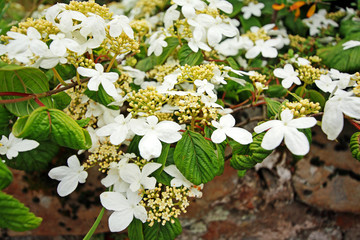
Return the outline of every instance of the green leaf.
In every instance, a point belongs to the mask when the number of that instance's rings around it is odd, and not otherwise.
[[[119,107],[114,105],[108,105],[113,102],[114,102],[114,99],[105,92],[104,88],[100,84],[98,91],[91,91],[88,89],[85,90],[84,94],[88,96],[91,99],[99,103],[100,103],[110,109],[117,110],[119,110]]]
[[[36,68],[17,66],[19,65],[7,65],[0,68],[0,92],[13,92],[30,94],[37,93],[41,93],[49,91],[49,86],[46,75],[40,70]],[[23,116],[27,115],[40,106],[32,99],[29,100],[15,103],[6,104],[6,108],[12,113],[17,116]],[[40,100],[45,106],[49,107],[53,107],[53,103],[50,97],[39,98]],[[16,96],[1,96],[0,99],[16,99],[22,97]]]
[[[9,135],[10,131],[9,124],[10,126],[10,121],[13,117],[13,116],[6,108],[1,105],[0,106],[0,136],[3,135]]]
[[[143,228],[142,225],[143,225],[141,221],[135,218],[133,220],[128,227],[128,235],[130,240],[144,240]]]
[[[350,140],[350,149],[353,157],[359,161],[360,161],[360,132],[357,132],[353,134]]]
[[[88,117],[83,119],[77,120],[76,119],[77,124],[81,127],[83,128],[84,127],[88,125],[88,124],[91,120],[92,119]]]
[[[166,185],[170,185],[170,180],[171,182],[172,177],[165,172],[163,170],[166,165],[166,160],[167,162],[168,155],[170,148],[170,144],[164,143],[162,143],[162,150],[161,154],[158,158],[153,161],[162,164],[162,167],[158,169],[152,174],[157,180],[159,182]]]
[[[270,98],[265,98],[265,100],[267,108],[267,117],[270,118],[277,115],[280,112],[281,108],[281,103]]]
[[[63,80],[65,80],[72,79],[75,75],[76,77],[76,69],[73,65],[67,64],[66,65],[62,64],[58,64],[55,68],[56,70]],[[49,81],[50,85],[51,88],[55,88],[59,83],[58,79],[55,76],[54,78],[54,73],[52,69],[50,69],[45,73]]]
[[[288,90],[281,85],[270,85],[268,89],[266,91],[267,96],[271,98],[276,98],[274,97],[280,98],[286,95],[287,91]]]
[[[340,26],[339,33],[340,33],[342,37],[346,37],[350,35],[351,34],[356,33],[360,31],[360,22],[349,19],[349,20],[342,21]]]
[[[61,146],[68,147],[74,149],[89,149],[92,145],[89,133],[78,125],[75,120],[74,120],[63,112],[57,109],[49,109],[45,107],[41,107],[32,112],[31,115],[24,117],[18,119],[13,127],[13,133],[16,137],[23,138],[28,138],[40,141],[50,139]]]
[[[13,176],[11,172],[7,167],[2,161],[0,157],[0,190],[3,190],[5,188],[12,182]]]
[[[139,143],[142,137],[143,136],[135,135],[133,139],[131,141],[127,150],[128,153],[133,153],[137,155],[138,156],[140,156],[139,147]]]
[[[151,56],[145,58],[141,60],[136,64],[136,68],[140,70],[145,72],[148,71],[157,65],[157,59],[155,55],[151,55]]]
[[[301,86],[296,89],[295,94],[305,99],[309,99],[310,101],[315,102],[313,103],[319,102],[320,105],[322,109],[324,108],[326,100],[324,96],[319,92],[315,90],[311,89],[309,90]],[[303,92],[302,96],[300,96],[301,92]]]
[[[42,220],[41,218],[35,216],[33,213],[29,212],[29,209],[16,199],[11,196],[4,193],[0,191],[0,228],[7,228],[16,231],[25,231],[30,230],[36,228],[41,224]]]
[[[163,51],[161,55],[157,57],[157,62],[156,60],[157,65],[162,65],[166,60],[174,51],[179,44],[179,39],[172,37],[168,38],[166,38],[165,41],[166,41],[168,45],[164,48],[163,47]]]
[[[19,152],[18,156],[9,160],[5,158],[6,164],[12,168],[20,170],[23,170],[27,172],[40,171],[46,169],[51,161],[57,154],[59,149],[58,145],[49,141],[38,142],[40,145],[36,148],[30,151],[23,152]]]
[[[191,182],[196,185],[208,182],[215,177],[219,170],[219,166],[218,159],[213,148],[211,146],[204,138],[201,134],[187,130],[183,135],[181,140],[177,144],[175,149],[174,156],[175,164],[182,174]]]
[[[300,18],[297,18],[295,21],[295,17],[294,13],[290,13],[286,15],[285,19],[284,24],[291,33],[295,35],[297,34],[301,36],[306,37],[306,35],[308,31],[308,27],[304,24]]]
[[[230,64],[229,65],[231,68],[236,70],[239,69],[239,65],[233,57],[229,57],[225,59],[227,60],[226,61]]]
[[[342,72],[353,73],[359,70],[360,66],[360,48],[358,47],[348,49],[344,51],[342,44],[350,40],[360,40],[360,32],[353,34],[340,41],[337,45],[318,49],[317,54],[322,60],[325,65],[330,68],[334,68]]]
[[[144,239],[147,240],[168,240],[175,239],[180,233],[181,235],[182,229],[181,224],[177,218],[175,218],[173,223],[169,222],[169,221],[164,224],[166,225],[162,225],[160,221],[160,223],[155,221],[153,225],[153,226],[150,227],[148,223],[144,223]]]
[[[193,52],[187,44],[184,44],[180,49],[178,53],[178,58],[180,62],[180,66],[181,64],[182,66],[186,64],[192,66],[201,64],[203,61],[204,60],[203,57],[201,50],[198,50],[198,52]]]
[[[52,95],[52,97],[54,101],[54,107],[60,110],[62,110],[67,107],[70,103],[72,99],[71,98],[68,94],[64,92],[61,92],[54,95]]]
[[[243,16],[240,15],[239,17],[241,24],[241,25],[243,28],[245,32],[249,31],[252,26],[262,27],[262,25],[258,19],[256,17],[252,16],[248,19],[244,19]]]

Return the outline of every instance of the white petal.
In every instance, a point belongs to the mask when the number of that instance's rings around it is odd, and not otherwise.
[[[292,127],[300,129],[304,129],[309,128],[315,126],[317,122],[315,118],[313,117],[302,117],[300,118],[294,119],[289,122],[288,125],[290,127]]]
[[[100,79],[97,77],[92,77],[89,81],[87,85],[88,89],[92,91],[98,91],[98,90],[100,83]]]
[[[117,211],[111,214],[108,221],[110,231],[113,232],[119,232],[127,228],[132,221],[134,216],[133,210],[131,209],[125,209],[121,211]]]
[[[72,169],[78,169],[80,168],[80,164],[79,160],[76,155],[72,155],[72,156],[68,158],[67,162],[69,167]]]
[[[126,164],[122,169],[121,167],[120,174],[121,178],[125,181],[131,184],[135,182],[139,182],[141,175],[140,169],[136,164],[132,163],[128,164]]]
[[[327,136],[329,140],[334,140],[339,135],[343,128],[344,121],[343,118],[343,114],[341,110],[340,110],[337,102],[331,102],[331,100],[329,100],[326,104],[324,110],[321,127],[323,131]]]
[[[82,67],[78,67],[77,70],[78,73],[83,76],[88,77],[92,77],[98,75],[98,72],[96,70]]]
[[[284,135],[284,140],[285,144],[287,147],[293,154],[298,155],[304,155],[308,153],[310,148],[308,140],[304,133],[301,132],[294,128],[292,128],[288,127],[285,132]]]
[[[253,47],[246,52],[245,57],[248,59],[252,59],[258,56],[260,53],[261,52],[259,47],[255,46]]]
[[[241,128],[234,127],[229,129],[228,129],[225,131],[226,135],[230,137],[236,141],[237,142],[241,144],[246,145],[252,142],[253,141],[252,136],[252,134],[246,130]]]
[[[108,210],[120,211],[124,209],[129,208],[130,206],[127,200],[123,195],[123,194],[116,192],[104,192],[100,194],[100,199],[102,206]]]
[[[154,189],[156,185],[156,181],[157,182],[155,178],[153,177],[145,177],[147,178],[142,178],[140,183],[142,184],[145,189]]]
[[[358,97],[347,97],[341,100],[340,107],[344,114],[345,114],[350,117],[359,119],[360,117],[360,98]]]
[[[147,213],[146,209],[142,206],[136,206],[134,209],[134,214],[135,218],[136,218],[143,222],[144,224],[147,218]]]
[[[218,144],[221,143],[226,140],[226,136],[225,131],[221,129],[218,129],[214,131],[211,136],[211,139],[213,142]]]
[[[25,139],[20,142],[14,145],[13,148],[20,152],[23,152],[31,150],[37,148],[39,145],[38,141]]]
[[[137,135],[142,136],[146,134],[149,130],[149,126],[145,121],[145,119],[131,119],[129,124],[132,131]]]
[[[273,71],[273,72],[276,77],[281,78],[287,78],[288,76],[288,74],[284,69],[278,68]]]
[[[285,110],[281,112],[281,120],[284,122],[288,122],[292,120],[293,118],[293,114],[289,109],[285,109]]]
[[[68,175],[69,173],[70,168],[66,166],[62,166],[54,168],[49,171],[48,176],[53,179],[60,181]]]
[[[256,133],[260,133],[274,127],[281,126],[283,125],[282,121],[278,120],[270,120],[255,127],[254,130]]]
[[[140,140],[139,145],[140,154],[144,159],[149,160],[153,158],[156,158],[160,156],[162,150],[162,146],[161,143],[155,134],[147,134]]]
[[[283,139],[284,135],[284,127],[280,126],[278,127],[274,127],[267,131],[263,138],[261,145],[261,147],[267,150],[272,150],[279,146]]]
[[[151,162],[153,163],[148,163],[143,167],[141,175],[144,176],[148,176],[154,172],[155,171],[163,165],[159,163],[157,163]]]
[[[62,180],[61,181],[58,186],[57,189],[58,194],[62,197],[66,196],[70,194],[75,190],[78,185],[78,179],[77,175],[72,175],[74,176],[68,176]]]
[[[156,125],[155,129],[157,137],[162,141],[170,144],[176,142],[180,140],[182,136],[181,135],[178,131],[181,129],[181,126],[178,124],[174,122],[168,121],[163,121]]]
[[[225,115],[221,117],[219,122],[221,126],[230,128],[234,126],[236,122],[235,123],[235,118],[230,114],[226,114],[228,115]]]
[[[113,96],[113,97],[118,95],[118,93],[116,89],[114,84],[111,82],[107,80],[103,79],[101,82],[102,85],[105,91],[108,95]]]

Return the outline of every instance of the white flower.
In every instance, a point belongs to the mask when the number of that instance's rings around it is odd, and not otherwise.
[[[49,173],[48,174],[50,178],[60,181],[60,182],[57,188],[57,191],[60,196],[63,197],[68,195],[74,191],[78,185],[78,183],[85,183],[88,173],[84,170],[84,166],[81,166],[79,161],[76,155],[72,155],[74,156],[69,157],[67,161],[68,166],[62,166],[51,169]]]
[[[329,140],[334,140],[339,135],[343,128],[344,120],[344,114],[352,118],[360,119],[360,98],[352,95],[352,92],[347,92],[343,91],[339,92],[337,91],[334,96],[329,99],[325,104],[321,127],[323,131],[327,136]]]
[[[145,208],[139,204],[142,198],[138,192],[134,192],[128,191],[126,199],[121,193],[115,192],[105,192],[100,195],[100,200],[102,205],[108,210],[114,211],[110,216],[108,221],[109,227],[111,232],[119,232],[125,229],[132,221],[134,217],[145,223],[147,217],[147,213]]]
[[[173,21],[178,20],[180,16],[180,12],[176,10],[177,7],[179,7],[175,4],[166,10],[163,21],[164,23],[165,28],[167,29],[171,26],[173,25]]]
[[[67,49],[72,50],[70,51],[76,52],[80,46],[79,45],[75,40],[68,38],[65,37],[65,34],[61,33],[56,34],[58,35],[51,34],[50,33],[49,38],[53,40],[50,45],[50,49],[53,54],[57,56],[64,56],[66,53]]]
[[[191,197],[195,197],[199,198],[202,196],[202,192],[200,191],[203,187],[203,183],[199,186],[197,186],[192,183],[185,178],[175,165],[170,165],[166,167],[165,166],[164,170],[166,173],[173,177],[175,177],[171,180],[170,185],[173,187],[179,187],[183,186],[189,189],[190,190],[189,195]]]
[[[36,62],[36,63],[31,66],[35,67],[39,67],[40,66],[41,68],[50,69],[54,67],[60,63],[62,64],[66,64],[67,62],[67,58],[66,58],[68,54],[65,51],[65,55],[61,56],[62,55],[56,55],[51,51],[48,48],[47,50]]]
[[[328,28],[329,25],[336,27],[339,25],[334,21],[330,19],[326,18],[327,12],[325,9],[320,9],[317,13],[313,14],[310,18],[304,19],[303,22],[309,27],[310,31],[310,35],[313,36],[319,33],[320,33],[320,29],[324,28]]]
[[[89,14],[90,16],[83,20],[81,24],[80,25],[80,33],[83,37],[88,38],[86,37],[91,36],[95,39],[98,39],[99,42],[101,42],[105,39],[106,35],[106,30],[105,32],[106,25],[105,20],[101,17],[97,15],[90,13]]]
[[[154,189],[156,184],[156,179],[153,177],[147,177],[163,165],[159,164],[161,163],[156,163],[152,162],[145,165],[144,165],[141,171],[140,170],[139,166],[133,163],[127,164],[123,167],[120,170],[120,175],[122,179],[126,182],[130,184],[130,190],[134,192],[140,190],[142,186],[145,189]]]
[[[112,20],[107,24],[110,26],[109,33],[111,37],[118,37],[123,31],[129,38],[133,39],[134,38],[134,34],[133,30],[129,24],[130,22],[129,18],[126,16],[122,15],[120,16],[114,16],[113,20]]]
[[[298,72],[296,72],[291,64],[286,64],[282,70],[282,68],[278,68],[274,70],[274,75],[279,78],[283,78],[282,82],[281,83],[284,88],[290,88],[293,84],[294,83],[297,85],[301,85],[301,81],[300,80],[297,76],[298,76]]]
[[[200,94],[204,93],[205,92],[211,97],[217,96],[216,95],[213,90],[214,90],[214,86],[211,82],[210,84],[206,79],[202,80],[195,80],[194,83],[197,87],[197,93]]]
[[[233,7],[231,3],[225,0],[209,0],[209,7],[211,8],[215,8],[219,9],[224,12],[228,14],[231,14],[233,10]]]
[[[245,57],[249,59],[252,59],[256,57],[261,53],[263,57],[274,58],[278,55],[277,49],[275,47],[278,43],[281,40],[277,39],[270,39],[266,41],[263,40],[263,39],[259,39],[255,41],[255,46],[252,47],[246,52]]]
[[[73,31],[78,28],[79,28],[79,25],[74,26],[73,23],[73,19],[77,21],[83,21],[87,18],[86,17],[83,13],[76,11],[69,10],[65,10],[59,14],[58,13],[57,18],[61,20],[60,21],[59,23],[53,22],[63,33],[69,33]]]
[[[226,115],[221,117],[219,121],[219,122],[214,121],[213,119],[212,124],[217,129],[213,132],[211,136],[211,140],[215,143],[219,144],[226,140],[226,136],[228,136],[235,140],[237,142],[241,144],[246,145],[252,142],[253,141],[252,136],[252,134],[246,130],[242,128],[234,127],[235,125],[235,120],[233,116],[229,114]]]
[[[126,182],[121,178],[120,174],[120,170],[127,165],[130,158],[136,158],[136,154],[127,154],[129,155],[124,157],[118,162],[111,162],[109,167],[109,171],[107,172],[107,176],[101,180],[101,183],[106,187],[114,186],[113,190],[117,192],[126,192],[129,188],[130,184]]]
[[[259,17],[261,16],[261,9],[264,8],[265,5],[263,3],[259,3],[255,4],[252,2],[250,2],[248,6],[243,6],[241,9],[241,10],[244,14],[243,15],[244,19],[249,19],[251,16],[252,15]]]
[[[202,10],[204,9],[206,5],[203,1],[199,0],[174,0],[174,3],[180,6],[182,6],[182,8],[181,10],[183,14],[186,18],[193,18],[195,15],[195,10]]]
[[[102,127],[115,121],[113,119],[119,115],[119,111],[117,110],[110,109],[99,103],[92,101],[90,101],[90,103],[87,108],[87,112],[85,113],[85,117],[90,117],[92,116],[97,117],[97,123],[98,127]]]
[[[123,66],[122,68],[125,72],[129,74],[129,76],[133,78],[134,80],[134,84],[139,85],[144,82],[144,79],[146,75],[145,72],[139,70],[131,67],[132,66]]]
[[[191,49],[193,52],[197,52],[199,49],[199,48],[205,51],[211,51],[211,48],[205,43],[206,39],[206,32],[204,28],[195,28],[193,32],[193,37],[188,41],[188,45]]]
[[[329,75],[321,75],[320,78],[320,80],[315,80],[315,83],[318,88],[325,92],[329,92],[332,93],[337,85],[337,81],[333,81],[330,77]]]
[[[11,132],[8,139],[4,134],[2,137],[0,141],[0,155],[6,155],[7,159],[11,159],[18,156],[19,152],[24,152],[29,151],[38,147],[39,145],[38,141],[25,139],[20,138],[16,138]]]
[[[359,46],[360,46],[360,41],[353,40],[349,40],[351,41],[348,41],[342,44],[343,48],[343,50],[345,50]]]
[[[8,57],[11,59],[15,58],[17,60],[23,63],[27,63],[30,57],[32,57],[32,53],[38,56],[45,54],[48,48],[45,42],[41,41],[41,35],[34,27],[29,27],[27,30],[27,35],[16,32],[9,31],[7,34],[11,39],[9,40],[9,44],[6,45],[6,49],[8,53]]]
[[[86,77],[90,77],[90,79],[87,85],[90,91],[97,91],[99,87],[100,83],[101,83],[105,91],[111,96],[117,96],[118,94],[115,87],[113,83],[114,83],[119,77],[118,73],[114,72],[104,72],[104,67],[100,64],[98,62],[95,66],[95,70],[93,69],[86,68],[82,67],[78,67],[77,70],[79,74]]]
[[[351,75],[347,73],[342,73],[336,69],[331,69],[329,72],[330,77],[334,80],[339,80],[337,86],[341,89],[343,89],[347,87],[351,86]]]
[[[161,34],[159,38],[151,39],[150,40],[150,45],[148,49],[148,56],[150,56],[153,52],[155,55],[156,56],[160,56],[162,54],[163,48],[167,46],[168,44],[165,40],[165,36]]]
[[[111,123],[102,127],[95,132],[99,136],[110,136],[110,142],[115,145],[119,145],[120,144],[125,140],[128,135],[130,129],[129,124],[131,117],[131,113],[125,118],[123,114],[120,115],[115,118],[113,123]]]
[[[271,120],[261,124],[253,129],[257,134],[267,130],[268,130],[265,134],[261,143],[261,147],[267,150],[272,150],[279,146],[283,139],[287,147],[293,154],[298,155],[304,155],[308,153],[310,148],[308,140],[304,133],[297,130],[298,129],[304,129],[312,127],[316,124],[316,119],[313,117],[304,117],[293,119],[293,114],[290,110],[286,109],[281,112],[281,120]]]
[[[181,129],[180,125],[174,122],[170,121],[163,121],[158,124],[158,118],[155,116],[150,116],[145,119],[131,119],[130,124],[131,129],[136,135],[143,136],[139,143],[140,154],[144,159],[148,160],[159,157],[161,153],[162,149],[161,141],[168,143],[175,143],[181,139],[181,135],[178,131]]]

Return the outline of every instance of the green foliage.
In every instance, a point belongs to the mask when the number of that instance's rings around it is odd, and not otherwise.
[[[0,67],[0,92],[13,92],[29,94],[37,94],[49,91],[49,86],[47,78],[45,74],[40,70],[36,68],[17,66],[19,65],[7,65]],[[32,99],[28,99],[30,100],[19,102],[6,104],[5,107],[12,113],[17,116],[24,116],[29,114],[40,106]],[[39,100],[46,106],[49,107],[53,107],[53,103],[50,97],[44,97]],[[0,99],[15,99],[19,98],[19,96],[1,96]]]
[[[7,167],[2,161],[0,157],[0,190],[3,190],[5,188],[12,182],[13,176],[11,172]]]
[[[67,107],[70,103],[71,102],[71,98],[67,93],[63,92],[60,92],[52,96],[52,98],[54,102],[54,107],[60,110],[62,110]]]
[[[174,156],[175,164],[182,174],[191,182],[196,185],[208,182],[215,177],[219,170],[219,165],[218,158],[210,144],[204,138],[201,134],[187,130],[183,135],[181,140],[177,144],[175,149]]]
[[[145,72],[150,70],[151,69],[156,66],[157,62],[157,60],[155,55],[151,55],[151,56],[145,58],[141,60],[136,64],[136,68],[140,70]]]
[[[184,44],[180,49],[178,53],[178,58],[180,62],[180,66],[181,64],[182,66],[186,64],[191,66],[198,65],[202,63],[204,59],[202,53],[200,49],[196,53],[192,51],[188,45],[186,44]]]
[[[267,109],[267,117],[270,118],[276,116],[281,110],[281,103],[270,98],[265,98]]]
[[[350,140],[350,149],[353,157],[359,161],[360,161],[360,132],[357,132],[353,134]]]
[[[25,231],[30,230],[36,228],[41,224],[42,220],[41,218],[35,216],[33,213],[29,212],[29,209],[16,199],[11,196],[4,193],[0,191],[0,228],[7,228],[16,231]]]
[[[270,85],[266,91],[266,93],[268,97],[273,98],[275,97],[280,98],[285,96],[287,92],[287,89],[285,88],[281,85]]]
[[[302,22],[301,18],[297,18],[296,20],[294,13],[290,13],[292,14],[287,14],[284,21],[284,24],[292,34],[297,35],[295,34],[305,37],[308,31],[308,27]]]
[[[240,15],[239,17],[241,24],[244,29],[245,33],[246,31],[250,31],[250,28],[253,26],[262,27],[261,23],[260,22],[257,18],[253,16],[248,19],[244,19],[243,16]]]
[[[141,221],[135,218],[133,220],[128,227],[128,235],[130,240],[144,240],[143,227],[143,225]]]
[[[153,161],[162,164],[162,167],[161,167],[155,171],[152,175],[158,180],[156,181],[161,183],[169,186],[171,181],[172,177],[165,172],[163,170],[166,165],[170,148],[170,144],[164,143],[162,143],[162,151],[160,156],[156,159]]]
[[[98,91],[92,91],[88,89],[86,89],[84,93],[91,99],[99,103],[100,103],[110,109],[117,110],[119,110],[119,107],[114,105],[108,105],[113,102],[114,102],[114,99],[106,93],[106,92],[102,86],[103,85],[100,85]]]
[[[46,169],[51,161],[57,154],[59,149],[58,145],[52,142],[48,141],[39,142],[40,145],[36,148],[30,151],[23,152],[19,152],[18,156],[9,160],[5,158],[6,164],[12,168],[20,170],[23,170],[28,172],[39,171]]]
[[[13,117],[13,116],[6,108],[1,105],[0,106],[0,136],[3,135],[9,135],[10,131],[9,127],[10,121]]]
[[[138,146],[140,141],[142,137],[143,136],[135,135],[130,144],[129,145],[128,149],[127,150],[128,153],[133,153],[137,155],[138,157],[140,154],[140,152]]]
[[[319,92],[315,90],[311,89],[309,90],[301,86],[296,89],[295,94],[296,94],[302,98],[307,99],[315,103],[318,102],[323,110],[326,100],[324,96]],[[302,91],[302,96],[300,96]]]
[[[162,225],[161,222],[155,222],[153,226],[150,227],[148,223],[144,223],[144,239],[147,240],[167,240],[174,239],[182,232],[182,228],[180,223],[178,219],[174,218],[174,223],[169,222],[169,221],[164,224],[166,225]]]
[[[31,115],[19,118],[13,126],[13,133],[16,137],[23,138],[29,138],[40,141],[50,139],[61,146],[68,147],[74,149],[88,149],[92,145],[89,133],[78,125],[75,120],[74,120],[63,112],[57,109],[50,109],[45,107],[41,107],[32,112]]]
[[[348,36],[343,40],[338,43],[337,45],[318,49],[317,55],[322,58],[325,65],[330,68],[334,68],[342,72],[347,72],[352,73],[358,71],[360,68],[360,48],[358,47],[348,49],[344,51],[342,44],[350,40],[360,40],[360,32],[353,34]]]
[[[247,146],[243,146],[238,153],[239,154],[233,154],[233,156],[231,160],[230,161],[230,165],[234,168],[238,170],[240,170],[240,175],[245,173],[245,171],[254,167],[257,163],[261,163],[272,151],[273,150],[266,150],[261,147],[261,143],[263,138],[266,132],[262,132],[264,133],[257,134],[253,136],[253,142]]]

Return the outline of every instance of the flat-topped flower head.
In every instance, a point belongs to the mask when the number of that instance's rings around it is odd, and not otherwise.
[[[279,146],[283,139],[286,146],[293,154],[298,155],[304,155],[309,152],[310,146],[307,138],[304,134],[296,129],[304,129],[313,127],[316,123],[316,119],[313,117],[304,117],[293,119],[293,113],[289,109],[285,109],[285,110],[281,112],[281,120],[271,120],[261,124],[253,129],[256,133],[260,133],[267,130],[262,140],[261,147],[267,150],[272,150]]]
[[[78,159],[76,155],[72,155],[74,156],[69,157],[67,161],[68,166],[62,166],[51,169],[49,173],[48,174],[50,178],[60,181],[60,182],[57,188],[57,191],[60,196],[63,197],[68,195],[74,191],[78,185],[78,183],[85,183],[88,173],[84,170],[84,166],[80,165],[79,159]]]
[[[245,19],[249,19],[252,15],[258,17],[262,16],[261,15],[261,9],[264,8],[265,5],[262,3],[258,3],[256,4],[252,2],[250,2],[248,6],[243,6],[241,9],[241,10],[243,13],[244,20]]]
[[[136,135],[143,136],[139,143],[140,154],[144,159],[148,160],[159,157],[161,153],[162,148],[161,141],[168,143],[175,143],[181,139],[181,135],[178,131],[182,128],[180,125],[174,122],[170,121],[163,121],[158,124],[158,118],[155,116],[150,116],[145,119],[132,119],[130,122],[130,128]]]
[[[0,155],[6,155],[6,156],[9,160],[18,156],[19,152],[24,152],[29,151],[38,147],[39,145],[38,141],[25,139],[20,138],[16,138],[11,132],[8,139],[5,135],[3,135],[0,141]]]
[[[112,72],[104,72],[104,68],[101,64],[97,63],[96,65],[95,63],[95,69],[91,69],[82,67],[78,67],[77,70],[79,74],[86,77],[90,77],[90,79],[87,86],[88,86],[89,90],[94,91],[98,91],[98,90],[100,83],[101,83],[105,91],[111,96],[117,96],[118,94],[116,89],[113,83],[119,78],[119,77],[118,73]]]
[[[118,116],[114,119],[114,122],[106,125],[97,130],[96,133],[99,136],[110,136],[110,142],[115,145],[118,145],[125,141],[130,129],[129,123],[131,119],[132,116],[131,113],[125,118],[122,114]]]
[[[219,121],[219,122],[214,121],[213,119],[212,124],[217,129],[213,132],[211,136],[211,140],[215,143],[221,143],[226,140],[226,136],[230,137],[240,144],[246,145],[252,142],[253,141],[251,133],[244,129],[243,128],[235,127],[235,121],[234,117],[230,114],[221,117]]]

